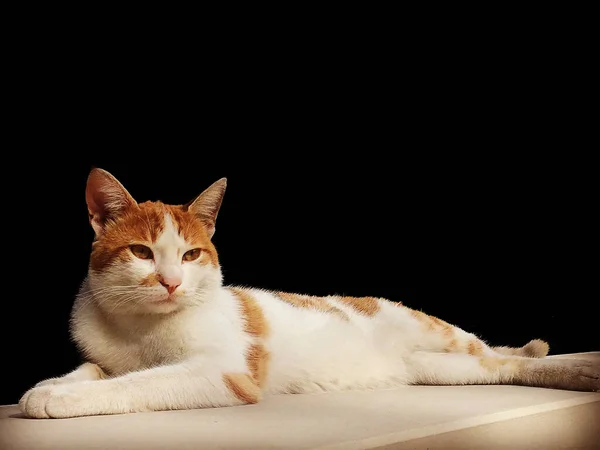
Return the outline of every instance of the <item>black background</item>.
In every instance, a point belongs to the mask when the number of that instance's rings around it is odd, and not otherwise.
[[[449,60],[429,54],[435,64],[411,65],[409,73],[399,73],[376,61],[367,61],[363,79],[351,64],[344,70],[293,72],[283,70],[255,75],[243,64],[237,71],[211,72],[210,80],[197,81],[187,69],[178,66],[168,81],[141,71],[112,70],[84,59],[76,66],[41,60],[43,74],[25,70],[7,124],[2,181],[5,292],[2,311],[3,375],[0,403],[14,403],[34,382],[72,370],[80,360],[68,336],[68,318],[73,299],[85,275],[93,234],[88,222],[84,194],[87,175],[93,166],[111,171],[138,201],[159,199],[167,203],[186,203],[219,177],[227,176],[229,183],[214,236],[226,283],[322,295],[334,293],[385,297],[438,316],[478,335],[494,345],[522,345],[534,337],[548,340],[552,353],[599,350],[596,274],[585,261],[597,254],[589,250],[597,201],[578,203],[591,186],[588,156],[568,157],[583,130],[592,125],[586,115],[572,119],[579,106],[573,100],[583,85],[546,68],[553,67],[553,59],[530,61],[514,53],[501,66],[480,58],[473,72],[470,58]]]

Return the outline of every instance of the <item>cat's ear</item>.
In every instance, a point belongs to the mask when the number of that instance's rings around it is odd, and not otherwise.
[[[108,172],[102,169],[94,168],[90,173],[87,180],[86,193],[86,201],[88,209],[90,222],[96,236],[101,235],[108,220],[117,218],[121,214],[128,208],[137,206],[136,202],[128,192],[117,179]]]
[[[221,205],[226,188],[227,182],[226,178],[221,178],[209,187],[194,200],[186,205],[189,212],[195,215],[203,221],[207,228],[210,238],[214,235],[216,219]]]

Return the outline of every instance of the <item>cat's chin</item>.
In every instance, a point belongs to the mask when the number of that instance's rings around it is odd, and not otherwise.
[[[162,300],[158,300],[145,303],[145,311],[156,314],[167,314],[173,312],[182,308],[182,304],[174,299],[169,298]]]
[[[159,312],[166,311],[170,312],[179,309],[183,306],[183,299],[181,295],[176,294],[172,294],[167,296],[161,295],[154,298],[148,300],[144,305],[148,309]]]
[[[170,314],[182,310],[186,306],[181,303],[170,301],[150,301],[138,305],[134,308],[129,308],[113,309],[110,311],[110,315],[162,315]]]

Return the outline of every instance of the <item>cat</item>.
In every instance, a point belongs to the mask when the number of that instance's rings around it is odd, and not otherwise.
[[[545,358],[550,346],[537,339],[520,348],[491,347],[472,333],[397,302],[371,297],[361,298],[338,296],[319,297],[224,285],[218,255],[212,240],[227,181],[218,180],[188,204],[175,206],[157,202],[137,203],[121,183],[109,173],[96,167],[89,174],[86,187],[86,201],[94,234],[88,273],[74,304],[71,317],[71,336],[87,362],[68,374],[40,382],[24,394],[18,404],[25,415],[32,418],[63,418],[80,416],[241,405],[259,402],[263,394],[308,393],[418,385],[510,384],[572,390],[600,391],[600,366],[580,360]]]

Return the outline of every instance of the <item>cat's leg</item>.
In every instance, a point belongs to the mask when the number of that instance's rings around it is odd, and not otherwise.
[[[409,308],[402,305],[398,305],[386,311],[397,324],[401,326],[404,334],[408,330],[412,330],[414,350],[453,353],[465,353],[477,356],[493,356],[499,354],[541,358],[548,354],[549,347],[547,343],[538,339],[533,340],[522,347],[515,348],[511,347],[491,347],[479,337],[445,321],[433,316],[428,315],[420,311]]]
[[[584,391],[600,391],[600,365],[586,360],[564,359],[539,359],[514,356],[475,356],[467,354],[416,352],[404,358],[409,372],[409,384],[444,385],[497,384],[509,384],[560,389]]]
[[[203,364],[187,362],[177,365],[157,367],[112,378],[95,381],[80,381],[68,384],[48,385],[31,389],[21,399],[19,403],[20,408],[29,418],[62,418],[93,415],[129,413],[133,412],[230,406],[258,402],[262,391],[253,377],[243,372],[224,373]]]
[[[90,381],[103,379],[108,377],[98,365],[92,363],[86,362],[71,372],[70,372],[63,376],[50,378],[37,383],[34,387],[39,387],[49,385],[63,384],[76,382],[79,381]]]

